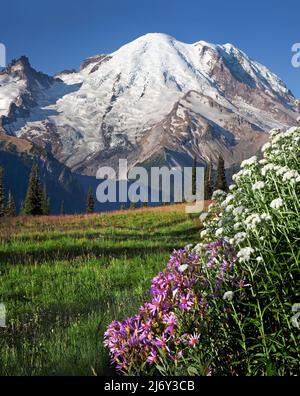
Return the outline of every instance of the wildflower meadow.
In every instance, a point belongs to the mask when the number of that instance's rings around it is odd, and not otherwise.
[[[165,270],[153,279],[149,299],[139,310],[136,315],[120,322],[112,322],[106,330],[104,343],[108,347],[113,365],[120,373],[138,375],[187,375],[214,376],[218,375],[247,376],[298,375],[300,371],[300,328],[293,318],[294,305],[300,303],[300,161],[300,129],[293,128],[285,132],[271,130],[271,140],[262,148],[262,158],[254,157],[242,163],[240,172],[233,177],[234,182],[228,194],[217,190],[207,213],[200,215],[204,225],[199,244],[174,252]]]

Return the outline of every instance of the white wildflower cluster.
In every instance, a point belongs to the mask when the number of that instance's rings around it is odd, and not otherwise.
[[[233,177],[233,181],[236,182],[241,179],[245,178],[246,177],[250,177],[252,174],[252,170],[250,169],[243,169],[235,175]]]
[[[273,200],[270,205],[271,208],[275,210],[279,210],[284,204],[284,202],[282,198],[278,198],[274,200]]]
[[[243,206],[237,206],[239,207],[235,207],[233,211],[233,215],[236,217],[241,216],[244,212],[245,214],[246,208]]]
[[[242,162],[241,167],[242,169],[248,167],[250,167],[257,164],[258,162],[258,158],[255,156],[254,156],[249,159]]]
[[[265,188],[265,182],[261,181],[256,182],[252,187],[253,192],[254,191],[261,190]]]
[[[232,301],[234,298],[235,293],[233,291],[229,291],[225,293],[224,292],[223,299],[225,300]]]
[[[236,195],[231,194],[230,195],[229,194],[223,202],[222,201],[221,207],[225,208],[234,200],[235,196]]]
[[[270,134],[273,139],[274,142],[274,138],[280,134],[281,132],[281,130],[277,128],[275,128],[271,130],[270,133]]]
[[[285,154],[286,157],[286,153],[291,153],[291,159],[297,150],[299,153],[299,143],[300,139],[299,132],[299,128],[295,127],[285,132],[281,132],[275,129],[275,132],[271,132],[271,141],[264,145],[262,150],[266,159],[274,161],[275,160],[282,160]]]
[[[207,245],[203,243],[200,243],[196,245],[192,250],[192,252],[193,250],[196,254],[201,255],[206,251]]]
[[[266,177],[267,175],[274,176],[278,176],[282,177],[282,181],[284,182],[288,182],[292,184],[300,183],[300,175],[298,171],[296,170],[291,169],[287,166],[284,166],[276,165],[273,163],[268,163],[262,168],[261,172],[262,176]],[[257,182],[257,184],[259,183],[261,182]]]
[[[226,197],[226,193],[224,191],[220,190],[216,190],[213,194],[212,199],[215,200]]]
[[[242,229],[243,225],[243,223],[239,222],[238,222],[234,224],[234,231],[238,231],[238,230]]]
[[[272,147],[270,142],[267,142],[262,148],[262,152],[265,153],[266,152]]]
[[[203,239],[207,236],[209,235],[208,229],[207,231],[206,229],[204,230],[200,233],[201,239]]]
[[[250,260],[251,256],[255,251],[252,247],[247,247],[242,249],[238,252],[237,257],[239,258],[240,262],[246,262]]]
[[[245,232],[239,232],[241,233],[237,233],[231,241],[233,241],[232,245],[233,244],[240,245],[242,243],[247,239],[247,233]]]
[[[283,182],[289,182],[293,184],[296,183],[300,183],[300,174],[295,170],[289,170],[283,174]]]
[[[247,229],[250,230],[255,230],[259,224],[263,223],[261,222],[271,221],[272,219],[273,218],[269,215],[265,213],[261,214],[253,214],[249,216],[245,219],[245,224]]]
[[[207,219],[209,217],[209,213],[204,212],[204,213],[201,214],[199,218],[199,220],[202,222],[200,223],[204,223]]]
[[[273,163],[268,163],[264,162],[264,165],[266,165],[262,168],[261,173],[264,176],[266,176],[268,172],[272,172],[276,170],[276,165],[272,164]]]
[[[289,172],[290,172],[290,170],[287,166],[283,166],[283,167],[276,165],[278,166],[274,166],[275,172],[276,170],[276,175],[278,176],[282,176]]]
[[[216,230],[216,237],[218,237],[218,238],[222,236],[223,236],[224,232],[224,229],[222,228],[220,228]]]
[[[207,243],[222,238],[229,241],[238,251],[239,262],[255,261],[259,263],[264,261],[263,254],[264,250],[263,246],[272,239],[271,234],[278,227],[279,221],[284,222],[282,227],[289,223],[289,216],[293,222],[293,210],[299,208],[300,184],[300,128],[292,128],[285,133],[276,128],[270,132],[270,141],[263,146],[263,159],[259,161],[256,156],[242,162],[240,172],[233,176],[234,183],[229,187],[230,193],[226,194],[222,191],[216,191],[213,196],[213,203],[209,208],[209,218],[205,217],[205,229],[201,234],[201,239]]]
[[[225,210],[228,214],[229,213],[233,212],[234,208],[234,205],[228,205]]]

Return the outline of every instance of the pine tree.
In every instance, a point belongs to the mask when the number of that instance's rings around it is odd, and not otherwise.
[[[3,168],[0,167],[0,217],[3,217],[4,215],[4,179],[4,173]]]
[[[29,178],[28,187],[26,196],[23,209],[23,215],[34,216],[41,215],[43,214],[42,209],[42,193],[39,175],[39,171],[38,166],[34,164]]]
[[[62,200],[60,209],[60,213],[61,215],[65,215],[65,213],[64,200]]]
[[[197,180],[197,162],[196,157],[194,157],[192,169],[192,194],[195,195],[196,195],[197,191],[197,184],[196,186]]]
[[[91,214],[94,213],[94,208],[95,204],[93,194],[92,188],[90,187],[88,191],[87,200],[86,208],[86,212],[87,214]]]
[[[210,161],[206,167],[205,169],[204,182],[204,199],[206,200],[210,200],[212,196],[212,162]]]
[[[8,200],[7,206],[5,212],[5,216],[10,217],[16,217],[17,215],[16,208],[13,196],[12,195],[11,191],[9,191]]]
[[[46,216],[48,216],[50,213],[50,199],[47,193],[46,185],[44,182],[44,186],[42,194],[42,214]]]
[[[225,192],[228,192],[228,187],[225,174],[225,163],[223,158],[220,154],[218,162],[217,174],[217,178],[215,188],[215,190],[221,190]]]

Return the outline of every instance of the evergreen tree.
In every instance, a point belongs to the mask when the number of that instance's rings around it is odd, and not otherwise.
[[[9,191],[7,207],[6,206],[5,215],[8,217],[16,217],[17,215],[16,208],[13,196],[12,195],[11,191]]]
[[[4,215],[4,179],[4,173],[3,168],[0,167],[0,217],[3,217]]]
[[[38,166],[34,164],[30,175],[29,180],[27,192],[24,204],[23,211],[24,215],[32,216],[43,215],[42,206],[42,193],[39,175],[39,171]]]
[[[86,209],[86,213],[89,214],[95,213],[94,212],[94,208],[95,204],[93,194],[92,188],[90,187],[88,191]]]
[[[228,192],[228,187],[225,174],[225,163],[223,158],[220,154],[218,162],[217,174],[217,178],[215,188],[215,190],[221,190],[225,192]]]
[[[61,215],[65,215],[65,213],[64,200],[62,200],[60,209],[60,213]]]
[[[206,200],[210,200],[212,196],[212,162],[210,161],[207,165],[205,169],[204,182],[204,199]]]
[[[50,199],[47,193],[46,185],[44,182],[44,186],[42,194],[42,214],[46,216],[48,216],[50,213]]]

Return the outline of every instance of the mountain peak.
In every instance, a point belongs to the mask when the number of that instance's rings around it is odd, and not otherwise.
[[[155,33],[148,33],[144,35],[137,37],[137,38],[121,47],[117,52],[123,48],[136,48],[142,46],[151,46],[164,45],[168,45],[172,44],[177,41],[175,38],[167,34],[163,33],[157,33],[153,32]]]
[[[29,110],[37,104],[37,99],[41,96],[42,90],[47,89],[56,81],[51,77],[41,72],[37,72],[31,65],[28,58],[24,55],[19,58],[13,59],[7,67],[0,72],[0,127],[4,125],[7,122],[14,122],[21,117],[25,117],[29,115]]]
[[[175,40],[175,38],[170,35],[165,33],[155,32],[149,32],[151,33],[146,33],[146,34],[141,36],[136,39],[139,40],[155,41],[159,40],[167,40],[167,41],[171,40]]]
[[[12,60],[8,66],[2,71],[2,74],[7,74],[13,77],[17,77],[28,82],[30,84],[35,84],[37,81],[44,86],[47,87],[54,81],[53,78],[41,72],[37,71],[31,65],[28,57],[24,55],[20,57]]]
[[[21,57],[14,59],[12,59],[10,63],[3,71],[4,72],[10,73],[19,71],[23,71],[32,69],[31,65],[30,64],[29,59],[27,56],[23,55]]]
[[[31,67],[30,66],[29,58],[27,56],[23,55],[19,57],[20,58],[14,59],[12,60],[11,63],[12,66],[18,64],[22,64],[23,66],[27,66]]]

